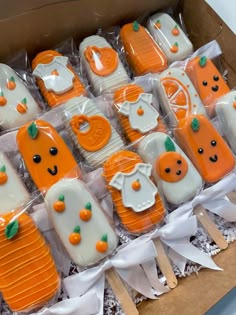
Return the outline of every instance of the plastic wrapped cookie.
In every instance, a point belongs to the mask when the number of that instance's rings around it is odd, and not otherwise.
[[[4,299],[13,312],[26,312],[44,306],[58,292],[60,285],[60,279],[54,262],[49,249],[39,231],[29,215],[25,213],[21,214],[8,213],[1,216],[0,235],[0,289]]]
[[[172,62],[185,59],[188,56],[192,54],[193,50],[193,46],[192,44],[186,35],[176,22],[169,15],[165,13],[157,13],[150,17],[147,24],[147,28],[153,37],[165,54],[169,62],[172,63]]]
[[[112,126],[108,120],[99,109],[97,105],[92,100],[85,97],[79,97],[71,100],[65,104],[63,114],[63,119],[68,132],[78,149],[91,166],[96,167],[101,166],[104,161],[112,154],[117,151],[124,148],[124,144],[120,136]]]
[[[81,266],[86,266],[97,263],[98,261],[112,253],[112,251],[116,248],[118,240],[114,231],[95,197],[91,193],[83,182],[77,179],[62,179],[51,187],[47,192],[45,199],[48,212],[57,233],[72,260],[77,264]]]
[[[23,183],[10,162],[6,155],[0,152],[0,213],[5,213],[18,208],[27,203],[30,199],[29,193],[27,191]]]
[[[44,191],[60,179],[66,176],[74,178],[80,177],[80,170],[75,159],[64,141],[54,128],[47,122],[40,120],[35,120],[37,121],[30,122],[25,125],[18,131],[16,139],[19,151],[25,163],[26,167],[38,189]]]
[[[203,185],[203,182],[198,172],[189,159],[176,143],[166,134],[158,132],[154,132],[143,139],[140,143],[138,150],[139,153],[146,163],[151,163],[152,167],[152,174],[156,183],[162,192],[168,202],[174,205],[178,205],[192,199],[201,189]]]
[[[191,114],[204,114],[206,117],[206,112],[204,107],[199,96],[187,74],[182,70],[178,68],[170,68],[165,71],[161,73],[157,81],[156,87],[160,101],[162,107],[168,117],[171,127],[175,126],[178,122],[180,120]]]
[[[154,73],[161,72],[167,68],[167,60],[165,55],[146,29],[135,21],[136,22],[130,23],[125,25],[121,28],[120,35],[124,48],[127,60],[131,68],[135,75],[143,75],[147,73]]]
[[[22,79],[20,79],[15,71],[8,66],[4,64],[0,64],[0,127],[4,129],[8,129],[18,127],[23,124],[35,118],[40,111],[39,107],[24,83]]]
[[[96,95],[99,95],[103,93],[112,92],[117,88],[129,82],[129,78],[121,62],[117,53],[110,45],[105,39],[97,35],[93,35],[86,38],[81,42],[80,47],[80,55],[82,60],[89,80],[91,84]]]
[[[33,75],[37,77],[36,81],[39,87],[42,94],[50,107],[53,107],[61,104],[76,96],[85,95],[86,93],[85,89],[78,75],[69,63],[68,57],[64,56],[56,51],[52,50],[48,50],[39,53],[32,62]]]

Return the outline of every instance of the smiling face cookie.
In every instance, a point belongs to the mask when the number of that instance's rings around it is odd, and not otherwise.
[[[175,136],[178,142],[194,164],[206,182],[213,183],[219,180],[233,170],[235,165],[234,157],[228,146],[220,135],[207,118],[202,115],[193,115],[186,118],[175,130]]]
[[[19,150],[23,158],[29,172],[37,187],[41,190],[48,188],[60,179],[64,177],[78,177],[79,171],[75,159],[63,140],[54,128],[48,123],[40,120],[36,120],[25,125],[17,132],[17,142]]]

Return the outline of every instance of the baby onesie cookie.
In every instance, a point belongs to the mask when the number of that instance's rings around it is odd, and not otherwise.
[[[209,183],[213,183],[219,180],[233,170],[235,166],[234,156],[225,142],[218,132],[207,118],[202,115],[190,115],[180,122],[178,126],[174,131],[174,134],[177,142],[185,152],[193,163],[205,181]]]
[[[161,118],[158,111],[153,107],[153,94],[145,93],[142,87],[135,84],[129,84],[124,86],[117,90],[114,94],[114,108],[117,113],[119,120],[126,137],[130,142],[134,142],[149,132],[154,131],[159,131],[166,132],[166,128],[164,123]]]
[[[157,189],[150,177],[151,175],[151,171],[152,165],[144,163],[140,156],[133,152],[129,151],[121,151],[112,155],[104,164],[104,176],[116,208],[117,213],[123,225],[129,232],[137,234],[150,230],[152,228],[163,219],[164,213],[164,208]]]
[[[91,166],[96,167],[101,166],[104,161],[112,154],[124,148],[124,144],[120,136],[112,126],[108,120],[99,109],[97,105],[90,99],[81,96],[81,97],[72,99],[68,102],[65,105],[63,113],[63,119],[68,133],[78,149]]]
[[[215,117],[215,106],[217,99],[230,92],[230,90],[220,73],[211,60],[204,56],[199,56],[194,58],[188,62],[185,70],[188,75],[193,83],[208,113],[209,117]]]
[[[155,132],[147,136],[139,143],[138,151],[140,155],[146,163],[150,163],[152,166],[152,174],[156,183],[165,197],[167,201],[175,205],[178,205],[191,199],[199,192],[203,184],[201,177],[189,159],[174,141],[166,134],[159,132]]]
[[[12,311],[29,311],[44,305],[55,295],[59,288],[60,284],[60,279],[57,272],[55,264],[46,243],[30,216],[25,213],[22,214],[12,221],[13,217],[13,213],[1,215],[0,236],[0,290],[4,299],[10,307]]]
[[[4,154],[0,152],[0,214],[5,213],[18,208],[22,206],[27,203],[30,199],[29,194],[20,178],[11,164],[8,158]]]
[[[75,159],[64,141],[54,128],[47,122],[40,120],[36,120],[28,123],[19,129],[16,139],[19,151],[26,165],[26,167],[38,189],[43,190],[47,189],[63,177],[78,177],[80,172]]]
[[[201,100],[192,83],[185,72],[178,68],[169,68],[160,75],[156,86],[161,105],[166,114],[171,124],[171,126],[175,126],[179,120],[180,120],[191,114],[202,114],[206,115],[206,112]]]
[[[150,17],[147,24],[147,28],[157,43],[165,54],[169,62],[172,63],[172,62],[185,59],[188,56],[192,54],[193,50],[193,46],[189,39],[179,26],[168,14],[164,13],[157,13]]]
[[[63,103],[74,97],[86,94],[85,89],[79,77],[75,71],[69,63],[68,57],[64,56],[56,51],[51,50],[47,50],[40,53],[36,56],[32,62],[33,75],[37,77],[36,82],[39,87],[42,94],[50,107],[54,107]]]
[[[84,183],[77,179],[73,180],[69,179],[62,179],[52,186],[47,192],[45,199],[48,212],[57,233],[72,260],[77,264],[81,266],[86,266],[97,263],[97,262],[110,254],[117,247],[117,238],[115,233],[103,212],[98,202],[89,191]]]
[[[110,45],[105,39],[97,35],[93,35],[86,38],[81,42],[80,47],[80,55],[82,60],[85,67],[86,73],[96,95],[99,95],[103,93],[112,92],[117,88],[125,84],[130,80],[121,62],[117,53]]]
[[[135,75],[143,75],[147,73],[155,73],[163,71],[167,68],[167,60],[165,55],[154,40],[146,29],[137,22],[133,22],[125,25],[121,28],[120,35],[124,48],[127,60],[131,68]]]
[[[18,76],[15,71],[8,66],[4,64],[0,64],[0,126],[4,129],[8,129],[17,127],[35,118],[40,111],[39,107],[29,91],[23,82]]]

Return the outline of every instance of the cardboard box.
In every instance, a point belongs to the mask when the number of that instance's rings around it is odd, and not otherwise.
[[[0,53],[1,60],[19,50],[25,48],[32,57],[36,52],[53,47],[60,42],[72,36],[78,41],[84,37],[94,33],[98,27],[107,27],[127,22],[176,4],[176,0],[113,0],[89,0],[67,0],[63,1],[53,0],[24,0],[18,1],[7,0],[1,1],[0,24],[0,34],[1,38]],[[178,287],[156,301],[145,301],[139,307],[140,315],[158,314],[179,315],[199,315],[203,314],[236,284],[236,244],[231,244],[228,249],[218,255],[214,261],[224,268],[223,272],[204,270],[200,271],[199,276],[195,275],[180,280]],[[190,38],[194,44],[195,49],[215,38],[218,41],[223,51],[222,62],[224,67],[229,71],[228,76],[229,84],[232,88],[236,86],[236,54],[235,35],[206,3],[202,0],[183,0],[179,3]]]

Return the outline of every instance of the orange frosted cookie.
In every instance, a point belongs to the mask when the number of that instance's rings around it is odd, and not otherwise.
[[[32,64],[33,74],[37,77],[36,81],[43,95],[49,106],[53,107],[64,103],[70,99],[74,97],[86,94],[85,89],[80,79],[77,74],[72,67],[68,62],[68,57],[66,57],[56,51],[52,50],[48,50],[40,53],[33,59]]]
[[[223,78],[211,60],[204,56],[198,56],[188,62],[185,70],[188,75],[192,81],[198,93],[202,100],[202,101],[206,108],[208,115],[211,117],[215,116],[215,107],[217,99],[231,91],[230,90]]]
[[[12,222],[13,214],[1,215],[0,236],[0,290],[5,300],[12,311],[28,311],[37,307],[42,306],[53,297],[59,288],[60,281],[55,264],[51,255],[49,249],[40,233],[31,218],[27,214],[23,213]]]
[[[225,142],[218,132],[206,117],[202,115],[190,115],[180,122],[178,127],[174,131],[176,140],[189,157],[203,178],[206,182],[213,183],[219,180],[233,170],[235,165],[234,156]]]
[[[27,169],[36,185],[41,191],[50,187],[60,179],[66,176],[73,177],[79,177],[79,169],[76,161],[64,141],[54,128],[47,122],[40,120],[36,120],[28,123],[20,128],[17,134],[17,145],[26,165]]]
[[[129,151],[121,151],[114,154],[104,163],[104,176],[116,208],[117,213],[120,218],[121,222],[128,231],[132,233],[139,233],[147,231],[154,227],[154,225],[161,221],[164,215],[164,208],[157,189],[150,177],[152,168],[150,164],[144,164],[144,163],[140,156],[133,152]]]
[[[157,44],[148,32],[144,27],[138,24],[138,22],[134,22],[125,25],[121,28],[120,35],[121,39],[123,43],[127,59],[135,75],[142,75],[150,72],[155,73],[160,72],[167,68],[167,61],[166,57]]]
[[[158,112],[153,106],[153,98],[152,94],[145,93],[142,87],[135,84],[128,84],[117,90],[114,95],[114,107],[118,115],[118,117],[125,135],[130,142],[134,142],[146,134],[151,131],[155,131],[166,132],[166,127],[164,123],[160,117]]]

